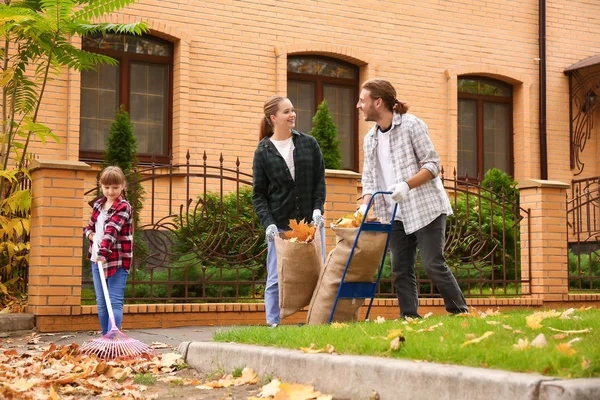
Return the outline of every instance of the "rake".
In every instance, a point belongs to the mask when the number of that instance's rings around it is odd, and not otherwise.
[[[132,359],[145,356],[151,356],[156,354],[155,350],[151,347],[138,340],[129,337],[123,333],[117,328],[105,278],[102,263],[98,262],[99,274],[107,308],[111,327],[110,331],[101,337],[90,341],[81,346],[80,351],[85,354],[94,355],[103,359]]]

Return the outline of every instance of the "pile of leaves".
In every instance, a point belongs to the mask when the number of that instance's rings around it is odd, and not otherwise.
[[[42,353],[27,352],[20,355],[15,348],[0,353],[0,397],[10,399],[74,399],[95,395],[103,397],[119,395],[121,399],[144,399],[143,393],[146,389],[145,385],[134,384],[134,376],[138,374],[165,374],[175,371],[183,362],[179,354],[167,353],[148,359],[109,361],[102,360],[95,357],[80,354],[78,345],[74,344],[58,346],[52,343]]]
[[[293,219],[289,219],[289,226],[291,230],[285,232],[285,238],[292,242],[309,243],[313,241],[315,236],[316,227],[307,223],[302,219],[299,223]]]
[[[357,212],[356,215],[352,213],[347,214],[340,218],[334,221],[333,224],[339,228],[358,228],[362,221],[363,217],[362,213]],[[379,220],[375,217],[368,217],[367,220],[369,222],[376,222]]]

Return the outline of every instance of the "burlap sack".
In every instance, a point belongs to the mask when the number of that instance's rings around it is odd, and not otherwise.
[[[306,323],[313,325],[327,323],[329,319],[342,276],[359,228],[341,228],[331,225],[336,235],[336,246],[329,254],[310,304]],[[381,264],[388,234],[380,232],[366,232],[362,231],[345,278],[344,282],[374,282],[374,276]],[[358,311],[364,301],[363,299],[339,299],[337,305],[333,321],[352,321],[358,319]]]
[[[297,242],[291,242],[280,237],[275,237],[275,245],[277,257],[278,282],[280,313],[280,318],[284,318],[290,316],[309,304],[319,278],[319,274],[322,268],[322,256],[321,247],[320,230],[317,229],[314,240],[309,243]]]

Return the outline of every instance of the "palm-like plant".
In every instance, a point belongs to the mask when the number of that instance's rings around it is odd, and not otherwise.
[[[29,232],[28,216],[31,199],[30,190],[23,187],[22,182],[28,177],[27,164],[30,157],[28,150],[32,139],[36,138],[44,144],[48,139],[59,140],[48,127],[37,121],[48,83],[66,68],[79,71],[93,68],[100,64],[116,65],[117,61],[107,56],[88,52],[72,44],[72,37],[109,32],[135,34],[142,34],[148,29],[143,22],[128,24],[115,24],[96,21],[135,2],[135,0],[0,0],[0,77],[2,118],[0,149],[0,281],[18,263],[25,262],[29,247],[22,238]],[[4,290],[0,285],[0,297]]]

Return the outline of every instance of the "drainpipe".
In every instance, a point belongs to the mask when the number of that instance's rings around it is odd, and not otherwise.
[[[542,180],[548,180],[547,138],[546,102],[546,0],[540,0],[539,3],[539,64],[539,124],[540,146],[540,174]]]

